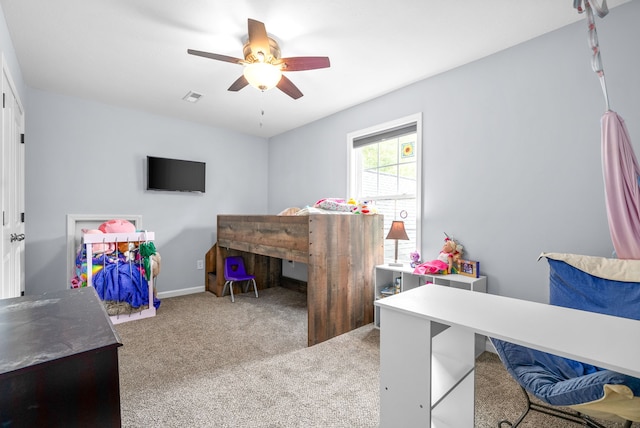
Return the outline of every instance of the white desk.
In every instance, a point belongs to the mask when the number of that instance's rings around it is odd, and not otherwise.
[[[385,322],[381,326],[380,421],[381,427],[474,427],[474,334],[478,333],[613,370],[640,378],[640,341],[629,339],[640,337],[640,321],[481,293],[473,293],[453,288],[426,285],[375,302]],[[443,331],[443,324],[450,327]]]

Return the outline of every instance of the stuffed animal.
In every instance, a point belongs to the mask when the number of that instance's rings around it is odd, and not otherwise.
[[[92,243],[92,252],[95,256],[95,254],[109,254],[114,251],[115,247],[113,243]],[[105,233],[98,229],[82,229],[83,234],[102,234]]]
[[[100,230],[104,233],[132,233],[136,232],[135,225],[128,221],[123,219],[113,219],[108,221],[101,224],[98,228]]]
[[[419,264],[420,264],[420,253],[416,251],[414,251],[410,253],[410,257],[411,261],[410,265],[413,269],[414,268]]]
[[[96,229],[83,229],[82,232],[88,234],[122,233],[132,233],[136,232],[135,226],[129,221],[122,219],[113,219],[103,223]],[[92,254],[109,254],[114,252],[116,248],[115,243],[94,243],[92,246]],[[125,253],[131,250],[131,244],[126,242],[122,242],[117,245],[119,253]]]
[[[290,207],[285,209],[276,215],[280,216],[295,216],[300,210],[300,208],[296,207]]]
[[[447,236],[437,259],[425,262],[416,266],[413,273],[420,274],[447,274],[455,272],[457,263],[462,255],[463,247]]]
[[[104,233],[135,233],[136,231],[135,225],[128,221],[123,219],[113,219],[108,221],[101,224],[98,229]],[[117,247],[120,253],[126,253],[133,249],[128,242],[119,242]]]

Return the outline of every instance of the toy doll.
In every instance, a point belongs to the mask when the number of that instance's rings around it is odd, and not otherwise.
[[[414,268],[419,264],[420,264],[420,256],[419,252],[415,251],[410,253],[410,257],[411,261],[410,265],[413,269]]]
[[[461,257],[463,247],[455,242],[454,240],[447,237],[439,254],[437,259],[425,262],[416,266],[414,270],[414,274],[446,274],[454,272],[455,265]]]

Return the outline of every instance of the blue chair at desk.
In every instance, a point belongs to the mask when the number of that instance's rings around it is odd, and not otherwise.
[[[625,427],[630,427],[633,420],[640,423],[640,379],[500,340],[490,338],[508,372],[519,384],[526,398],[527,407],[514,423],[504,420],[498,423],[499,428],[505,425],[517,427],[531,410],[551,415],[592,428],[604,428],[592,418],[623,422]],[[640,260],[623,260],[555,253],[542,253],[550,265],[550,303],[554,305],[640,320]],[[532,402],[529,393],[536,397],[547,405]],[[566,410],[558,407],[568,407],[576,411]]]

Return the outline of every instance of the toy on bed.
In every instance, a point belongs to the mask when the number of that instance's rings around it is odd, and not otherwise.
[[[104,302],[108,315],[115,315],[139,312],[149,309],[150,297],[150,279],[157,276],[160,270],[160,256],[152,242],[146,240],[147,233],[143,232],[136,236],[135,226],[126,220],[114,219],[101,224],[98,229],[84,230],[83,242],[93,242],[86,245],[81,245],[76,258],[76,274],[71,282],[71,288],[78,288],[90,285],[94,287],[99,297]],[[153,308],[158,309],[160,302],[153,287]],[[135,235],[135,240],[116,238]],[[91,248],[90,263],[87,257],[87,248]],[[87,270],[90,264],[91,272]],[[104,236],[101,243],[100,236]],[[111,237],[116,237],[114,242]]]
[[[414,273],[419,274],[442,274],[457,273],[457,265],[462,255],[463,247],[452,239],[446,236],[444,243],[437,259],[424,262],[415,266]]]
[[[353,205],[352,212],[353,214],[357,214],[368,215],[377,214],[377,209],[368,202],[369,201],[358,202],[351,200],[349,200],[354,202]]]

